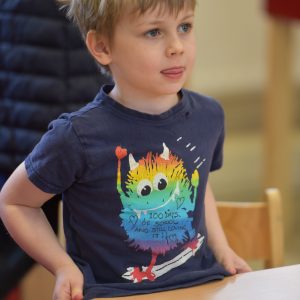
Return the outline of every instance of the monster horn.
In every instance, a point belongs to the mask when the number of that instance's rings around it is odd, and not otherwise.
[[[163,153],[159,156],[162,158],[166,160],[169,160],[169,153],[170,153],[169,149],[165,144],[164,142],[163,145],[163,149],[164,147]]]
[[[129,161],[130,169],[131,171],[137,168],[139,165],[135,160],[132,154],[130,152],[129,157]]]

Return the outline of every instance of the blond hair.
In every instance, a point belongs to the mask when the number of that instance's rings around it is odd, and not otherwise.
[[[195,8],[196,0],[57,0],[58,3],[62,5],[62,7],[67,9],[67,16],[77,24],[84,38],[85,38],[89,30],[94,30],[98,33],[105,36],[109,39],[112,39],[115,27],[118,20],[124,11],[130,9],[132,13],[136,12],[142,14],[149,10],[153,10],[159,6],[160,12],[164,12],[166,10],[173,14],[178,14],[179,11],[183,9],[185,5],[193,9]]]

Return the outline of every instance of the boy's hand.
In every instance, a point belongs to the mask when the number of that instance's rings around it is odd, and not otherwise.
[[[83,300],[83,276],[81,272],[75,264],[74,265],[70,265],[63,267],[56,272],[56,281],[53,296],[53,300]]]
[[[215,255],[218,262],[222,264],[227,271],[232,275],[238,274],[239,273],[243,273],[252,271],[251,267],[240,257],[229,247],[224,247],[226,248],[219,249],[215,251]]]

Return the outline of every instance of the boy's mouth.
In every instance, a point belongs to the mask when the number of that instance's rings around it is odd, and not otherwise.
[[[173,67],[171,68],[165,69],[161,71],[161,74],[171,79],[177,79],[181,78],[185,70],[185,67]]]

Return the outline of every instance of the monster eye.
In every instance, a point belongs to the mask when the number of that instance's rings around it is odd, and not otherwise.
[[[153,181],[153,185],[156,190],[163,190],[167,187],[168,181],[166,176],[162,173],[157,173],[159,174],[156,174]]]
[[[146,179],[141,180],[138,184],[137,189],[137,194],[140,196],[146,196],[150,194],[152,190],[152,185],[150,181]]]

